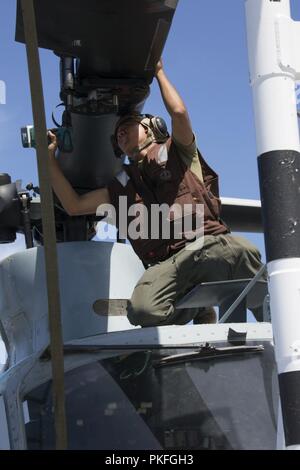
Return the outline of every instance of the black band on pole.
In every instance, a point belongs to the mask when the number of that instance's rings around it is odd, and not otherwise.
[[[265,235],[265,241],[267,261],[269,262],[280,259],[293,258],[300,258],[300,152],[286,150],[284,151],[273,151],[261,155],[258,159],[262,205],[262,212]]]
[[[283,373],[279,375],[279,382],[281,401],[283,419],[283,423],[285,434],[286,446],[300,445],[300,396],[299,392],[300,388],[300,371]]]

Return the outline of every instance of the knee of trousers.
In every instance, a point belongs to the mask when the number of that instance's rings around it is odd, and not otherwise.
[[[243,257],[253,261],[261,263],[261,255],[259,251],[256,246],[251,243],[247,240],[247,243],[239,245],[239,254]]]
[[[148,327],[161,325],[166,324],[168,317],[173,313],[174,309],[173,305],[170,303],[159,303],[154,301],[156,300],[149,298],[145,289],[140,288],[143,286],[138,286],[134,291],[128,306],[127,309],[127,314],[129,322],[133,325],[136,326]]]
[[[259,270],[262,266],[263,264],[261,259],[261,255],[259,251],[256,247],[252,247],[246,254],[247,262],[252,268],[255,272]],[[266,277],[266,273],[265,272],[261,279],[265,279]]]

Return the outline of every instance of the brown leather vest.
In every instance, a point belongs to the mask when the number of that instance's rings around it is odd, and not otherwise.
[[[127,208],[135,204],[145,204],[150,215],[151,204],[167,204],[171,207],[174,204],[184,205],[189,203],[193,208],[193,212],[197,204],[204,204],[204,235],[216,235],[228,233],[229,229],[220,219],[221,203],[219,197],[218,176],[207,164],[198,150],[198,152],[203,174],[204,183],[184,164],[177,152],[175,144],[170,139],[167,143],[168,157],[166,161],[160,163],[159,152],[162,146],[158,145],[145,157],[141,166],[133,165],[124,165],[123,181],[117,176],[108,187],[109,194],[116,211],[117,221],[117,229],[119,218],[119,196],[127,196]],[[170,239],[164,240],[159,229],[159,239],[143,238],[133,240],[127,235],[136,253],[145,264],[149,264],[164,260],[184,247],[187,241],[183,233],[182,240],[174,239],[171,234]],[[137,217],[128,217],[127,228]],[[148,222],[148,233],[152,234],[150,216]]]

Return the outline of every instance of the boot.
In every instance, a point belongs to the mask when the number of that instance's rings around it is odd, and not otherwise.
[[[215,309],[212,307],[203,307],[205,308],[198,309],[198,312],[193,321],[194,324],[216,324],[217,322],[217,315]]]

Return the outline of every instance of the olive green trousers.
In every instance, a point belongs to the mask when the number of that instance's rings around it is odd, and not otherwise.
[[[202,248],[199,240],[190,243],[183,249],[168,259],[147,269],[137,284],[128,307],[128,319],[134,325],[139,325],[144,327],[168,325],[180,325],[185,324],[196,318],[197,309],[176,309],[175,304],[194,287],[199,284],[205,282],[224,281],[228,280],[253,278],[262,266],[260,254],[256,247],[247,240],[241,237],[227,235],[205,236]],[[262,308],[253,312],[257,320],[262,322]]]

